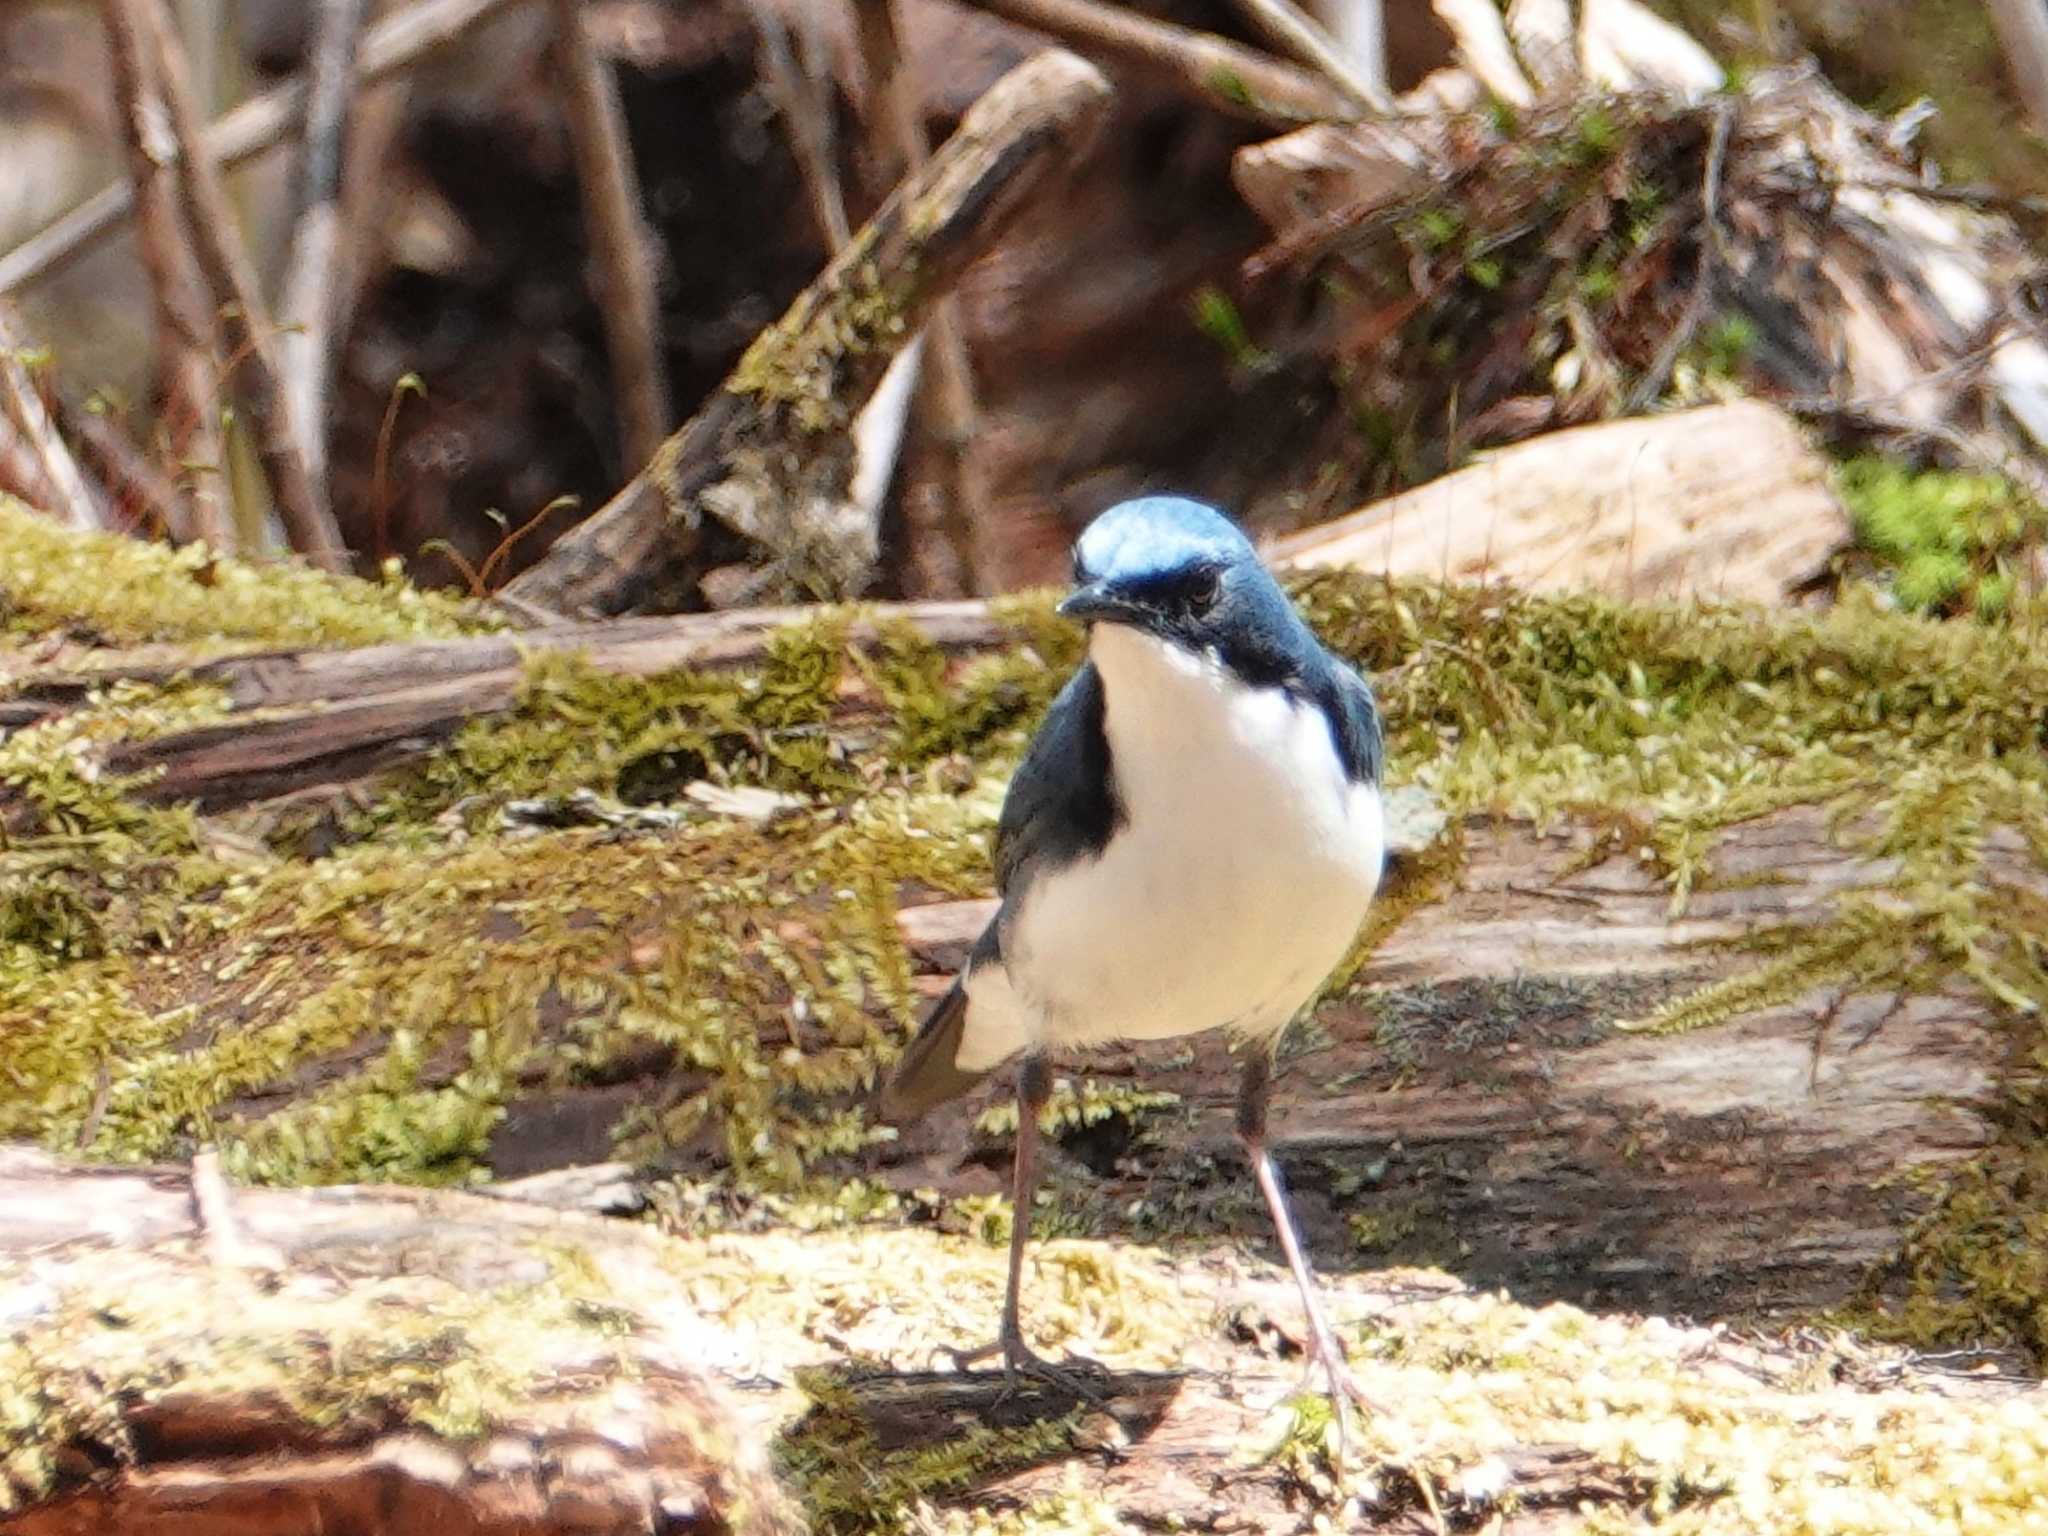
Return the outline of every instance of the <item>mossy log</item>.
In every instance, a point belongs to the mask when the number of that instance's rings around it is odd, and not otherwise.
[[[763,1536],[796,1528],[767,1464],[758,1427],[704,1362],[731,1353],[697,1312],[652,1230],[480,1196],[389,1188],[230,1191],[209,1168],[80,1169],[22,1149],[0,1149],[0,1283],[10,1328],[0,1347],[0,1532],[16,1536],[138,1531],[236,1536],[460,1530],[477,1536],[704,1531]]]
[[[834,261],[751,346],[718,392],[605,507],[565,536],[505,590],[511,601],[569,617],[702,607],[701,579],[713,565],[745,559],[774,561],[779,577],[770,587],[811,596],[852,596],[864,585],[875,555],[876,529],[848,514],[853,422],[896,354],[915,336],[932,306],[1021,210],[1089,148],[1111,92],[1100,72],[1074,56],[1054,51],[1036,56],[1001,79],[970,109],[953,135],[891,196]]]
[[[1484,462],[1283,541],[1271,553],[1282,564],[1513,583],[1557,590],[1598,588],[1626,597],[1712,596],[1785,601],[1816,580],[1848,537],[1847,521],[1826,482],[1827,470],[1783,412],[1745,402],[1558,433],[1503,449]],[[519,704],[533,657],[572,656],[596,673],[631,679],[683,668],[727,669],[759,664],[772,637],[816,610],[771,607],[554,625],[521,632],[396,642],[344,650],[307,646],[202,660],[162,651],[92,653],[78,668],[44,667],[16,680],[0,709],[0,727],[26,725],[77,704],[115,681],[159,686],[178,679],[221,693],[231,717],[110,749],[103,762],[110,773],[146,775],[150,800],[222,809],[359,778],[430,754],[467,722],[505,713]],[[912,632],[951,657],[996,652],[1020,638],[998,605],[960,601],[873,605],[844,633],[847,643],[872,651],[888,632]],[[839,702],[847,715],[873,703],[873,690],[850,678]],[[0,822],[8,817],[9,791],[0,786]]]
[[[466,724],[515,709],[526,689],[534,659],[564,656],[600,675],[635,679],[685,669],[730,669],[761,664],[773,638],[817,611],[788,607],[559,625],[513,635],[491,634],[339,649],[304,646],[195,661],[190,654],[153,648],[132,654],[101,652],[85,668],[39,671],[15,682],[0,728],[25,726],[51,717],[116,683],[157,686],[179,681],[220,692],[230,718],[109,748],[103,766],[112,773],[144,776],[139,792],[157,803],[190,802],[211,810],[242,806],[304,790],[347,783],[428,755]],[[948,655],[994,650],[1017,639],[1016,630],[984,601],[875,605],[843,635],[848,644],[873,649],[890,630],[913,633]],[[21,810],[18,797],[0,784],[0,824]],[[849,711],[864,699],[855,683],[840,698]]]

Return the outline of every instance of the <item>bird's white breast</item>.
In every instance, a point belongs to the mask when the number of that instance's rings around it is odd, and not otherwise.
[[[1105,686],[1105,724],[1123,820],[1103,853],[1033,878],[1003,936],[1004,961],[969,976],[970,1018],[959,1061],[968,1070],[994,1065],[1028,1047],[1175,1036],[1223,1026],[1256,1037],[1279,1031],[1344,957],[1377,885],[1382,863],[1381,807],[1375,788],[1347,781],[1322,711],[1274,689],[1248,687],[1216,663],[1121,627],[1099,626],[1090,649]]]

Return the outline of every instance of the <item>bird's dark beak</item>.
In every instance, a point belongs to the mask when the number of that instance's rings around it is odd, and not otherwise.
[[[1106,588],[1102,583],[1092,583],[1078,588],[1066,597],[1056,609],[1060,615],[1085,623],[1101,622],[1130,623],[1138,620],[1142,612],[1140,606]]]

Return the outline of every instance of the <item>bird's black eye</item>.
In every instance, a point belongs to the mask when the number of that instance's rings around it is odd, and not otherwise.
[[[1206,568],[1197,572],[1189,581],[1186,592],[1186,602],[1189,613],[1199,618],[1213,608],[1221,593],[1221,573],[1212,568]]]

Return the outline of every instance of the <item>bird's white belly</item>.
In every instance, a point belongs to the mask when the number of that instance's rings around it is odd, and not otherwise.
[[[1213,666],[1140,637],[1119,635],[1095,651],[1107,690],[1107,727],[1124,820],[1102,854],[1034,877],[1003,937],[1004,964],[968,978],[972,1012],[959,1063],[971,1069],[992,1065],[1025,1048],[1181,1035],[1221,1027],[1262,1037],[1282,1029],[1345,955],[1378,883],[1382,857],[1381,805],[1375,788],[1347,782],[1321,712],[1273,690],[1248,689]]]

